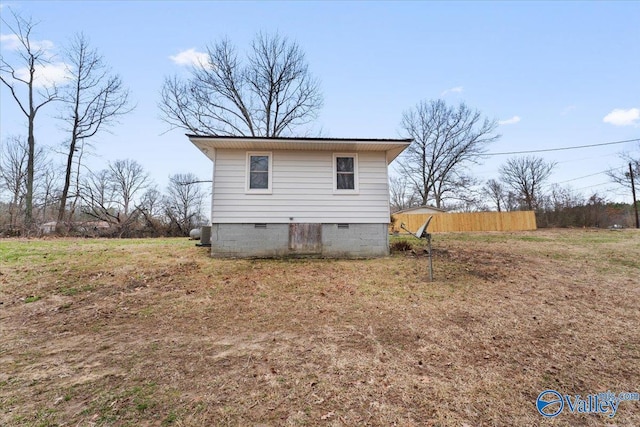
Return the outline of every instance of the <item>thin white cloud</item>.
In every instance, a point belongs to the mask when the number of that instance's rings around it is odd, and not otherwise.
[[[517,115],[505,120],[501,120],[497,123],[500,125],[506,125],[515,124],[521,121],[521,118]]]
[[[611,124],[617,126],[627,126],[640,125],[640,108],[631,108],[626,110],[624,109],[615,109],[608,114],[603,118],[603,122]]]
[[[21,49],[22,45],[19,38],[16,34],[0,34],[0,43],[3,49],[14,51]],[[32,51],[40,51],[47,52],[52,51],[54,47],[54,43],[48,40],[31,40],[29,41]]]
[[[53,50],[54,47],[54,43],[48,40],[41,40],[39,41],[32,41],[31,44],[32,48],[33,48],[44,51],[49,51]]]
[[[208,55],[203,52],[198,52],[195,48],[191,48],[180,52],[176,55],[169,57],[172,61],[178,65],[186,66],[193,65],[197,65],[206,64],[208,61]]]
[[[463,88],[462,86],[459,86],[448,89],[447,89],[441,93],[441,96],[444,96],[450,93],[461,93],[463,92]]]
[[[14,34],[0,34],[0,43],[3,49],[14,51],[12,50],[18,50],[21,45],[20,44],[18,36]]]
[[[68,77],[68,70],[66,64],[61,62],[40,65],[36,67],[34,77],[34,87],[39,88],[43,88],[50,87],[54,85],[59,85],[64,83]],[[24,67],[16,70],[16,76],[21,79],[25,80],[29,79],[28,68]]]

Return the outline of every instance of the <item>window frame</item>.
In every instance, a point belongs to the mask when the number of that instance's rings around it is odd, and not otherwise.
[[[333,194],[358,194],[359,192],[358,153],[333,153]],[[353,173],[354,177],[354,189],[337,189],[338,182],[337,159],[341,157],[348,157],[353,158],[353,163],[354,169]]]
[[[254,151],[248,151],[246,154],[246,162],[245,185],[245,194],[272,194],[272,152]],[[267,188],[250,188],[251,180],[251,158],[259,156],[264,156],[268,157],[268,178],[267,176],[268,182]]]

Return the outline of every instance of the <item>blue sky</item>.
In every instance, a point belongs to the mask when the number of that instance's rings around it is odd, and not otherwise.
[[[164,76],[185,73],[186,68],[171,59],[186,51],[202,52],[208,44],[226,35],[242,51],[257,32],[278,32],[298,42],[306,54],[311,72],[320,79],[325,103],[315,127],[323,136],[388,138],[403,137],[399,124],[402,113],[422,100],[441,98],[454,105],[461,101],[504,123],[498,128],[503,137],[489,148],[490,152],[530,150],[600,143],[640,138],[640,2],[266,2],[144,1],[138,2],[108,1],[5,1],[0,12],[7,19],[8,8],[40,22],[32,38],[49,41],[54,53],[76,33],[82,31],[129,87],[137,108],[108,133],[103,133],[93,140],[96,156],[88,160],[95,170],[104,167],[107,161],[133,157],[147,169],[162,190],[173,173],[193,172],[204,180],[210,178],[211,164],[179,130],[168,131],[168,126],[159,119],[158,100]],[[631,200],[603,174],[572,180],[623,165],[616,155],[621,151],[640,152],[638,142],[587,149],[539,154],[547,160],[559,162],[551,182],[565,182],[586,197],[596,191],[610,200]],[[4,86],[0,90],[0,138],[25,133],[25,121]],[[55,105],[42,110],[36,131],[37,144],[56,146],[66,139],[55,119]],[[508,156],[493,156],[471,170],[480,179],[498,178],[498,167]],[[2,54],[8,59],[12,53],[7,28],[2,26]]]

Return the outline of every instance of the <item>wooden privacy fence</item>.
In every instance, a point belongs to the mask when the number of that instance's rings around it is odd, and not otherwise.
[[[428,228],[428,232],[461,232],[484,231],[515,231],[536,230],[536,221],[534,211],[514,211],[512,212],[483,212],[461,213],[417,214],[393,214],[395,221],[390,228],[392,232],[405,232],[399,227],[402,222],[408,229],[415,232],[430,216],[434,216]]]

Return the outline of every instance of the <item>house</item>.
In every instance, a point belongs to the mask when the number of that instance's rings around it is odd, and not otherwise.
[[[435,214],[448,212],[446,210],[431,206],[425,205],[420,206],[409,208],[394,212],[394,214],[407,214],[411,215],[412,214],[416,215],[427,214]]]
[[[353,257],[373,257],[389,254],[388,229],[390,218],[388,179],[388,165],[411,143],[410,139],[358,139],[227,137],[186,135],[213,163],[213,175],[211,221],[211,254],[216,257],[275,257],[298,256]]]
[[[41,234],[47,235],[55,233],[55,231],[57,223],[56,221],[52,221],[50,222],[46,222],[39,226],[39,230]]]
[[[75,221],[70,224],[72,228],[76,231],[84,233],[95,233],[106,230],[110,229],[110,224],[105,221]],[[55,234],[57,226],[57,221],[52,221],[41,224],[39,228],[41,234],[46,235]],[[65,224],[66,227],[69,224]]]

